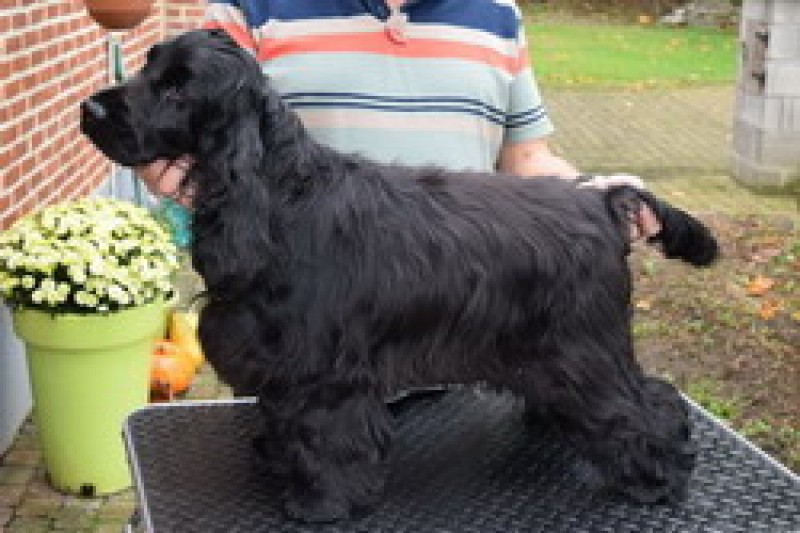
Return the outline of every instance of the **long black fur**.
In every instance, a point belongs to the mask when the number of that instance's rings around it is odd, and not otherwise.
[[[576,188],[570,181],[556,178],[523,179],[509,176],[379,164],[354,155],[340,154],[313,141],[264,76],[254,59],[221,32],[193,31],[153,48],[142,71],[126,84],[100,92],[84,103],[83,130],[109,158],[128,166],[189,153],[197,160],[184,185],[195,192],[193,264],[206,282],[208,300],[201,314],[200,337],[209,361],[224,380],[258,396],[266,429],[257,446],[287,483],[286,509],[291,516],[306,521],[329,521],[349,516],[378,502],[386,479],[392,420],[383,400],[398,389],[442,383],[482,383],[519,394],[536,414],[558,425],[598,469],[609,488],[641,502],[674,501],[683,497],[694,462],[686,404],[673,386],[644,374],[634,358],[631,331],[628,214],[645,202],[657,212],[665,228],[658,238],[667,254],[697,265],[711,264],[718,252],[713,236],[697,220],[644,192],[625,187],[602,191]]]

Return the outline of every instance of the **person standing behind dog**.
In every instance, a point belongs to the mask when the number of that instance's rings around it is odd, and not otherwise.
[[[513,0],[209,0],[204,27],[222,29],[259,60],[272,85],[299,115],[310,134],[318,141],[346,153],[354,153],[386,163],[441,166],[453,170],[497,171],[526,177],[543,176],[579,177],[575,167],[551,151],[546,140],[554,129],[544,107],[529,61],[521,13]],[[153,194],[174,198],[185,205],[192,203],[178,189],[191,160],[189,156],[173,161],[160,160],[135,170]],[[660,226],[650,210],[645,208],[632,225],[632,237],[655,235]],[[613,183],[642,184],[624,177],[594,184],[601,187]]]

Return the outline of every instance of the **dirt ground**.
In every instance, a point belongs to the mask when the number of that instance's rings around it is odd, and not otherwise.
[[[634,328],[638,358],[649,371],[665,376],[714,414],[729,421],[731,425],[794,471],[800,472],[800,230],[796,220],[786,216],[738,215],[700,215],[717,233],[723,252],[722,260],[710,268],[697,270],[678,262],[664,259],[654,251],[643,246],[635,248],[631,263],[635,278],[634,300],[635,312]]]

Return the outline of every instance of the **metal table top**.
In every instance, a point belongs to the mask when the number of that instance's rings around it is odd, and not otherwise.
[[[271,532],[345,532],[426,533],[542,532],[553,533],[607,532],[800,533],[800,479],[695,405],[692,413],[699,450],[698,465],[692,479],[688,501],[679,505],[639,505],[613,499],[598,490],[572,450],[550,430],[524,424],[520,403],[509,396],[464,389],[421,398],[410,397],[396,405],[397,432],[393,447],[392,471],[384,503],[365,518],[331,525],[304,525],[285,520],[280,507],[280,491],[261,470],[250,442],[259,426],[257,406],[250,400],[174,403],[148,407],[131,415],[126,425],[125,436],[139,496],[141,528],[158,533]]]

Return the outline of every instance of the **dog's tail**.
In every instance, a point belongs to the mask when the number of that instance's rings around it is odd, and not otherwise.
[[[675,207],[645,191],[626,186],[608,188],[606,195],[609,209],[617,220],[627,224],[631,213],[638,211],[642,202],[648,205],[660,221],[662,228],[658,234],[650,238],[650,242],[659,243],[665,256],[669,258],[678,258],[695,266],[708,266],[718,258],[720,253],[718,243],[709,229],[700,221],[684,211]]]

